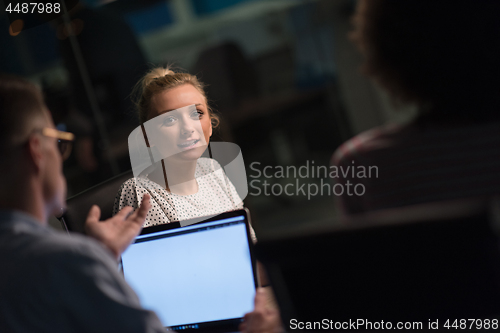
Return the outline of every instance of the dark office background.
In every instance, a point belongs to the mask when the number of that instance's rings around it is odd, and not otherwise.
[[[196,75],[207,84],[208,97],[221,117],[221,126],[212,139],[237,143],[241,148],[249,176],[255,174],[248,166],[253,162],[261,162],[260,166],[300,166],[314,161],[315,165],[329,165],[334,150],[344,141],[363,130],[392,121],[407,121],[413,114],[411,107],[396,112],[386,95],[358,72],[361,57],[348,38],[355,0],[183,0],[143,1],[133,0],[102,1],[88,0],[80,2],[70,13],[72,28],[79,46],[77,51],[70,41],[68,29],[58,19],[43,24],[44,17],[30,17],[35,22],[25,22],[26,29],[17,34],[9,30],[9,21],[5,15],[0,16],[1,71],[21,75],[40,84],[46,93],[47,103],[59,128],[74,132],[78,138],[71,157],[63,166],[68,183],[68,196],[74,195],[115,175],[130,169],[127,142],[128,133],[138,125],[129,96],[135,83],[148,68],[159,65],[174,65]],[[330,223],[334,219],[333,196],[256,196],[249,194],[244,203],[251,209],[256,228],[263,233],[277,233]],[[282,185],[295,179],[270,179]],[[80,59],[84,63],[85,77],[81,75]],[[319,183],[319,178],[300,181]],[[86,82],[90,83],[90,90],[86,90]]]

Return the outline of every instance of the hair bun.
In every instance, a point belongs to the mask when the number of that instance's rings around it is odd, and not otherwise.
[[[151,69],[145,75],[136,85],[132,94],[136,106],[138,111],[139,119],[141,124],[150,119],[150,115],[151,101],[155,95],[164,91],[186,84],[192,85],[203,97],[206,102],[213,128],[216,127],[218,123],[218,118],[208,104],[205,92],[203,88],[203,84],[199,82],[196,76],[184,72],[180,69],[177,71],[170,69],[173,68],[168,66],[166,67],[159,67]]]
[[[172,75],[177,74],[174,71],[169,68],[158,67],[152,69],[143,77],[142,82],[142,88],[143,90],[156,79],[169,75]]]

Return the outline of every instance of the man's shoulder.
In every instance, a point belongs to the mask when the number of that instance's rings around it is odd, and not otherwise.
[[[55,251],[62,251],[71,252],[75,254],[79,254],[83,253],[87,255],[90,253],[98,253],[99,255],[103,252],[109,255],[101,244],[95,240],[87,236],[76,233],[65,234],[60,232],[52,233],[53,237],[52,241],[57,245],[53,246]]]
[[[64,232],[51,230],[48,232],[42,233],[31,233],[18,236],[24,238],[24,242],[29,243],[29,246],[24,246],[23,251],[23,255],[27,261],[30,261],[47,264],[54,262],[62,261],[75,262],[78,258],[82,258],[92,259],[97,261],[112,260],[111,254],[101,245],[97,241],[86,236],[74,233],[68,234]]]
[[[11,229],[0,232],[0,262],[9,274],[0,275],[0,290],[12,286],[16,286],[28,276],[37,276],[37,281],[44,281],[48,283],[55,279],[57,280],[65,276],[80,276],[83,270],[94,271],[97,267],[101,267],[110,272],[116,264],[113,259],[111,253],[96,241],[83,235],[69,234],[33,224],[29,224],[19,221]]]
[[[93,239],[77,234],[69,234],[53,231],[45,227],[23,221],[16,221],[0,231],[0,262],[5,271],[0,276],[0,331],[6,327],[26,327],[20,331],[39,332],[65,332],[79,330],[87,332],[109,331],[108,327],[117,327],[117,331],[132,331],[125,323],[158,326],[156,317],[148,322],[145,318],[137,297],[118,271],[117,264],[106,249]]]
[[[351,160],[361,158],[373,152],[386,149],[390,149],[395,147],[402,142],[412,133],[412,127],[402,125],[392,124],[368,130],[357,135],[342,144],[335,152],[332,159],[332,164],[336,165],[340,165],[346,161],[351,162]]]

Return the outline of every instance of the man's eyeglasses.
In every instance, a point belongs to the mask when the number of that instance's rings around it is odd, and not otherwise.
[[[53,128],[46,127],[41,129],[41,134],[47,137],[56,138],[58,141],[58,148],[63,160],[66,160],[69,156],[71,152],[72,147],[72,143],[75,137],[73,133],[66,132],[58,130]]]

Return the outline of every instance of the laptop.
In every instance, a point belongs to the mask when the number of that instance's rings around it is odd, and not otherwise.
[[[122,256],[122,266],[125,279],[137,293],[144,308],[155,311],[167,330],[206,332],[231,332],[236,331],[245,313],[253,311],[255,291],[257,286],[256,267],[252,251],[252,244],[249,228],[249,215],[247,210],[239,210],[221,214],[201,222],[194,221],[192,225],[190,221],[176,222],[145,228]]]

